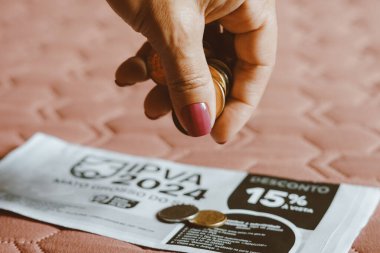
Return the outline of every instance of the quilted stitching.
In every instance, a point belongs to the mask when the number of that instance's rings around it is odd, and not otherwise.
[[[169,116],[154,123],[144,117],[142,106],[144,96],[153,84],[149,82],[125,89],[114,87],[113,73],[118,64],[137,50],[143,39],[132,32],[110,9],[105,2],[84,0],[50,1],[20,0],[16,1],[1,1],[0,20],[0,141],[0,157],[21,144],[36,131],[42,131],[71,141],[133,154],[160,157],[193,164],[224,167],[279,176],[291,176],[297,179],[319,180],[333,182],[347,182],[380,186],[380,71],[380,31],[378,27],[380,2],[375,0],[353,1],[349,0],[319,1],[296,0],[278,1],[280,32],[278,63],[269,87],[254,117],[235,139],[223,146],[217,145],[208,138],[189,139],[174,130]],[[5,212],[0,212],[0,252],[44,253],[55,252],[152,252],[156,251],[99,236],[45,224]],[[355,242],[351,252],[371,253],[380,251],[380,243],[377,235],[380,228],[380,207]]]

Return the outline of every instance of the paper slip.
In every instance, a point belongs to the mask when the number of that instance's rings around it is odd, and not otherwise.
[[[163,160],[133,156],[70,144],[56,138],[42,134],[36,134],[28,142],[5,157],[0,163],[0,208],[53,224],[90,232],[149,247],[167,250],[189,252],[238,252],[283,253],[292,252],[321,253],[348,252],[354,240],[365,225],[379,202],[380,192],[378,188],[365,187],[346,184],[332,184],[300,181],[246,173],[239,171],[226,170],[186,165]],[[166,223],[159,221],[156,217],[157,212],[172,205],[181,203],[192,204],[201,209],[211,209],[220,211],[227,215],[228,220],[221,228],[205,228],[192,226],[187,223]]]

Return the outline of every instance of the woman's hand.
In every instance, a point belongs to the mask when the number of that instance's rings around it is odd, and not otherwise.
[[[237,133],[248,121],[261,98],[267,84],[275,62],[277,42],[277,29],[275,5],[275,0],[239,0],[233,1],[219,0],[107,0],[112,8],[136,31],[143,34],[150,44],[144,44],[137,55],[123,62],[116,72],[116,81],[120,86],[131,85],[149,78],[145,61],[150,45],[156,50],[162,61],[165,72],[168,88],[158,85],[152,89],[146,98],[144,106],[146,115],[153,120],[166,114],[173,109],[182,125],[191,136],[202,136],[210,133],[216,142],[224,143]],[[205,25],[214,21],[219,22],[225,29],[234,34],[234,44],[237,60],[233,71],[234,81],[232,89],[223,112],[215,122],[215,91],[203,49],[202,41]]]

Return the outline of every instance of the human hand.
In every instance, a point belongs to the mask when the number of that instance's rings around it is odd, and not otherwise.
[[[166,0],[162,1],[146,0],[107,0],[111,6],[134,30],[143,34],[148,40],[135,56],[122,63],[116,72],[116,83],[121,86],[129,85],[149,79],[146,63],[146,58],[151,45],[161,58],[165,73],[167,84],[167,88],[160,85],[155,86],[148,94],[144,103],[145,113],[149,118],[154,119],[161,117],[173,109],[181,124],[191,136],[201,136],[210,133],[216,142],[225,143],[243,127],[252,115],[265,89],[274,65],[277,45],[277,29],[275,7],[275,0],[241,0],[237,1],[219,0],[200,0],[196,1],[182,0]],[[219,22],[223,27],[234,35],[234,45],[237,58],[233,72],[234,82],[223,112],[215,121],[215,91],[203,49],[202,42],[205,25],[214,21]]]

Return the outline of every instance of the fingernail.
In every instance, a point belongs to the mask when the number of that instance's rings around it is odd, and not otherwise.
[[[172,119],[177,129],[182,133],[186,135],[189,135],[185,129],[183,128],[178,119],[175,113],[172,110]]]
[[[117,80],[115,80],[115,84],[120,87],[129,86],[133,85],[135,83],[123,83]]]
[[[181,116],[186,129],[188,134],[191,136],[196,137],[205,135],[210,133],[211,129],[211,123],[210,114],[207,106],[206,103],[194,103],[196,104],[191,104],[184,107],[181,112]]]
[[[153,116],[149,115],[145,112],[144,112],[146,117],[151,120],[156,120],[160,118],[160,116]]]

